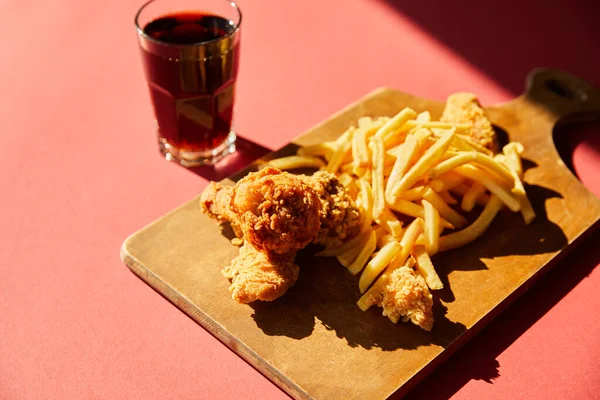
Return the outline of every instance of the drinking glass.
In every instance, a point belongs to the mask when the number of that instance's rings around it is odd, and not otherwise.
[[[176,161],[185,166],[209,165],[235,151],[236,135],[232,127],[235,86],[240,57],[241,11],[235,2],[223,0],[150,0],[142,6],[136,15],[135,21],[145,74],[155,115],[159,149],[166,159]]]

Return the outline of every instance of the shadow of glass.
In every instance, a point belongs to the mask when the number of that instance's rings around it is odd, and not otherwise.
[[[183,167],[188,170],[210,181],[219,181],[230,176],[272,151],[272,150],[253,142],[238,135],[236,142],[236,151],[223,159],[213,166]]]

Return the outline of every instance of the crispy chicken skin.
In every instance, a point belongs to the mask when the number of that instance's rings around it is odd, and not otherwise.
[[[320,203],[316,193],[305,183],[295,175],[272,168],[265,168],[242,179],[235,185],[231,198],[231,210],[236,217],[246,240],[259,250],[280,254],[284,254],[301,249],[316,239],[320,226]]]
[[[242,236],[242,232],[236,221],[236,217],[230,209],[231,197],[233,193],[233,187],[229,186],[225,186],[217,182],[212,182],[212,180],[202,193],[200,200],[200,205],[203,212],[220,223],[229,222],[236,236],[240,237]]]
[[[471,130],[471,137],[475,142],[496,152],[498,145],[495,133],[489,120],[485,115],[485,113],[474,93],[460,92],[452,94],[448,97],[445,108],[441,117],[440,121],[456,123],[471,123],[473,126]]]
[[[320,211],[319,209],[321,227],[315,242],[326,247],[339,247],[344,242],[350,239],[358,234],[360,229],[361,217],[359,209],[338,179],[334,174],[324,171],[319,171],[311,176],[302,176],[303,180],[317,193],[320,203]]]
[[[408,320],[425,330],[429,331],[433,328],[434,319],[432,310],[433,304],[433,298],[429,290],[423,277],[415,273],[412,268],[404,267],[400,267],[392,272],[389,277],[389,281],[383,290],[383,297],[381,304],[383,311],[383,315],[388,317],[392,322],[397,323],[402,316],[404,322]]]
[[[291,253],[284,255],[274,255],[270,257],[265,253],[258,250],[246,241],[241,248],[238,256],[232,260],[231,264],[222,270],[222,274],[231,281],[230,290],[233,300],[245,304],[259,300],[264,301],[272,301],[283,295],[289,288],[295,284],[299,274],[299,268],[293,261],[295,253]]]
[[[268,167],[257,172],[249,174],[232,187],[211,182],[201,195],[200,205],[204,213],[220,222],[229,221],[237,236],[245,239],[238,256],[221,273],[231,281],[230,290],[234,299],[242,304],[258,300],[271,301],[283,295],[297,281],[299,268],[293,261],[297,251],[312,242],[330,247],[339,246],[345,241],[355,236],[360,228],[360,212],[334,174],[319,171],[312,176],[298,176]]]
[[[423,277],[415,272],[412,268],[404,266],[393,271],[388,277],[387,282],[380,292],[370,295],[367,301],[369,306],[376,305],[383,308],[383,315],[388,317],[393,323],[397,323],[401,317],[404,322],[409,320],[426,331],[431,331],[434,323],[434,319],[432,310],[433,306],[433,297],[429,290]]]

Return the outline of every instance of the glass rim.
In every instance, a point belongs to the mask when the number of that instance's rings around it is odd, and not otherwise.
[[[140,15],[145,8],[152,3],[160,0],[147,0],[140,8],[135,15],[134,22],[138,35],[142,36],[146,39],[155,43],[165,46],[178,48],[204,45],[218,42],[225,39],[233,37],[239,30],[242,22],[242,14],[239,7],[235,1],[223,0],[225,2],[229,3],[233,9],[237,12],[238,17],[238,21],[235,25],[235,28],[226,34],[218,38],[191,44],[176,44],[156,39],[145,33],[142,27],[140,27],[139,20]]]

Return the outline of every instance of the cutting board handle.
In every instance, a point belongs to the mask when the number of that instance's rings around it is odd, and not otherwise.
[[[588,122],[600,118],[600,90],[584,80],[557,69],[538,68],[531,71],[527,77],[526,94],[527,99],[543,106],[557,118],[556,123],[560,125],[581,122]]]

